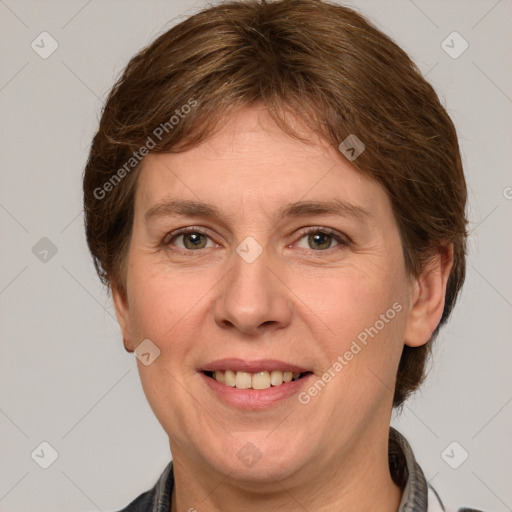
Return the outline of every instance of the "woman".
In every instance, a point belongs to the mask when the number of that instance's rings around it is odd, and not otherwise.
[[[465,277],[466,188],[455,128],[434,91],[399,47],[353,10],[317,0],[233,1],[203,10],[169,30],[132,59],[107,100],[83,178],[87,239],[100,277],[111,290],[126,349],[135,352],[145,396],[168,436],[173,459],[153,488],[136,499],[125,511],[336,510],[421,511],[444,510],[444,505],[427,482],[405,438],[389,426],[391,414],[420,385],[431,344],[451,312]]]

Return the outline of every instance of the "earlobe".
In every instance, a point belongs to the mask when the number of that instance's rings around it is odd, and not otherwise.
[[[134,352],[134,350],[130,342],[123,337],[123,343],[124,347],[127,352],[132,353]]]
[[[407,346],[418,347],[428,342],[439,323],[443,312],[448,279],[453,265],[453,243],[445,243],[438,248],[433,256],[428,262],[420,275],[416,277],[412,283],[410,298],[410,307],[404,341]]]
[[[133,352],[134,349],[131,337],[130,319],[129,306],[126,292],[116,285],[112,283],[112,296],[117,320],[120,326],[123,339],[124,348],[129,352]]]

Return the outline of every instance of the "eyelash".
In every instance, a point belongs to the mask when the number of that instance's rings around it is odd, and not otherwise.
[[[299,241],[306,236],[312,234],[323,234],[331,236],[338,244],[336,246],[321,250],[303,249],[302,250],[310,251],[316,253],[329,253],[333,249],[347,247],[351,241],[347,236],[342,236],[336,231],[329,228],[315,226],[306,228],[300,231]],[[211,237],[205,231],[200,228],[188,227],[168,234],[163,241],[163,246],[167,248],[172,245],[172,241],[181,236],[192,233],[203,235],[211,239]],[[202,249],[193,250],[176,247],[173,250],[189,253],[195,253],[193,252],[201,253]]]

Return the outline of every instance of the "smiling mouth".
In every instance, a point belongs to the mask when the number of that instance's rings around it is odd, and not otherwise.
[[[263,371],[255,373],[251,373],[243,371],[220,370],[214,371],[202,371],[205,375],[226,386],[239,389],[266,389],[286,384],[292,381],[298,380],[312,373],[310,371],[298,373],[287,371],[274,370],[270,371]]]

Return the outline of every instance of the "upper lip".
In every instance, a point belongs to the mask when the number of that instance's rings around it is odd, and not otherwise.
[[[237,358],[226,358],[213,361],[206,364],[199,368],[199,371],[207,371],[211,372],[221,370],[244,371],[250,373],[256,373],[264,371],[271,371],[275,370],[288,371],[296,373],[301,373],[311,371],[301,366],[282,361],[271,359],[262,359],[249,361]]]

